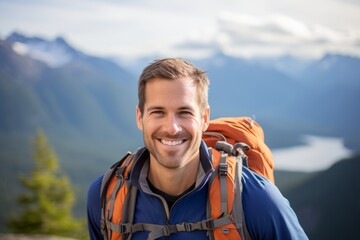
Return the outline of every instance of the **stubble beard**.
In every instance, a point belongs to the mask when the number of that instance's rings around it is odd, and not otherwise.
[[[163,138],[168,139],[178,140],[183,139],[187,139],[182,144],[191,143],[191,138],[187,132],[181,132],[173,136],[166,133],[154,133],[149,139],[144,137],[144,142],[146,147],[149,151],[151,156],[150,157],[163,167],[169,169],[175,169],[181,167],[185,162],[187,158],[191,157],[187,150],[192,146],[186,145],[188,146],[181,146],[181,150],[167,151],[162,148],[162,143],[158,140]]]

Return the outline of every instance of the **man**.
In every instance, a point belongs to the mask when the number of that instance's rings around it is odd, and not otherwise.
[[[136,109],[136,119],[138,128],[143,132],[145,150],[136,159],[128,180],[129,185],[136,186],[137,191],[134,218],[134,223],[144,223],[158,225],[169,225],[198,222],[207,219],[207,203],[209,184],[209,180],[214,173],[211,159],[208,154],[206,145],[202,140],[202,133],[208,128],[210,116],[210,108],[208,104],[208,89],[209,81],[205,73],[190,63],[178,58],[169,58],[155,61],[145,68],[139,80],[138,89],[139,104]],[[242,176],[243,188],[242,199],[247,228],[252,239],[307,239],[307,238],[287,200],[283,197],[275,186],[264,178],[244,167]],[[93,182],[89,189],[88,196],[88,224],[91,239],[102,239],[100,224],[101,207],[100,200],[100,189],[102,176]],[[212,234],[204,230],[171,232],[167,239],[212,239]],[[132,234],[132,239],[147,239],[150,231],[142,230]],[[234,239],[225,231],[222,239]]]

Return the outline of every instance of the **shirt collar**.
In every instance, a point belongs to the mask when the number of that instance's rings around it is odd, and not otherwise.
[[[150,155],[148,150],[145,148],[141,148],[136,152],[132,170],[130,174],[130,184],[134,185],[139,188],[146,192],[151,191],[146,180],[149,168],[149,159]],[[202,140],[200,147],[200,166],[197,175],[196,183],[195,188],[204,185],[208,180],[210,175],[214,170],[210,156],[206,144]]]

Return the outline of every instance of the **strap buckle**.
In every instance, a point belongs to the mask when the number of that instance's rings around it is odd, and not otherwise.
[[[222,176],[227,176],[228,174],[228,164],[226,163],[220,163],[219,166],[219,174]]]
[[[119,226],[119,230],[120,234],[123,234],[128,233],[127,228],[128,227],[124,224],[120,224]]]
[[[178,231],[176,225],[166,225],[164,228],[164,232],[163,230],[164,236],[169,236],[174,233],[177,233]]]
[[[184,222],[186,223],[183,223],[185,231],[190,232],[188,231],[193,231],[192,224],[188,223]]]
[[[202,222],[202,228],[205,230],[213,230],[215,227],[213,219],[208,219],[203,221]]]

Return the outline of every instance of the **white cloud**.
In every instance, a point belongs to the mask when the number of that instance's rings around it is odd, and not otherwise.
[[[3,37],[16,29],[28,35],[38,35],[51,38],[59,35],[63,36],[78,48],[91,54],[104,55],[139,56],[149,54],[162,54],[203,55],[220,49],[228,53],[245,56],[282,54],[286,53],[309,56],[319,56],[327,51],[340,52],[355,55],[360,55],[359,47],[360,11],[360,6],[337,0],[319,0],[310,4],[309,0],[295,1],[290,2],[283,0],[266,1],[256,0],[249,2],[242,2],[235,0],[226,0],[221,2],[213,0],[206,0],[192,1],[188,0],[162,1],[142,1],[84,0],[74,1],[36,0],[29,2],[23,0],[5,1],[0,1],[0,33]]]
[[[186,42],[178,45],[185,49],[187,45],[194,50],[194,46],[201,48],[201,43],[205,47],[212,48],[215,46],[228,54],[246,57],[277,55],[290,54],[305,57],[319,57],[328,52],[333,52],[354,55],[360,55],[360,31],[348,30],[336,30],[326,26],[317,24],[309,25],[285,15],[275,15],[259,16],[240,14],[236,14],[228,12],[223,12],[218,16],[217,29],[210,35],[206,33],[207,41],[204,41],[201,34],[195,35]]]

